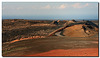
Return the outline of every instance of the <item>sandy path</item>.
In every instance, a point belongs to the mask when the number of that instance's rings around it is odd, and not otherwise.
[[[63,36],[61,34],[61,30],[60,32],[56,32],[55,35],[58,36]]]
[[[98,48],[87,48],[83,49],[67,49],[69,50],[60,49],[52,50],[47,52],[35,54],[27,55],[23,55],[26,56],[98,56]]]

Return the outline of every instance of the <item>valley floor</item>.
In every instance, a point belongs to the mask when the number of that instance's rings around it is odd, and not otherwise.
[[[28,56],[98,56],[98,37],[84,37],[86,38],[82,37],[75,37],[77,38],[73,37],[69,37],[61,36],[63,37],[56,36],[52,36],[50,37],[44,38],[34,39],[30,39],[16,42],[9,44],[5,43],[7,44],[3,44],[3,56],[22,56],[20,57],[25,56],[23,57]]]

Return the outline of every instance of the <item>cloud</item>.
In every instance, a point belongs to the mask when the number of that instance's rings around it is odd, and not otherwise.
[[[72,5],[73,8],[81,8],[80,3],[74,3],[76,4]]]
[[[87,3],[82,7],[86,7],[90,4]]]
[[[58,7],[59,9],[63,9],[67,7],[67,6],[63,4]]]
[[[50,9],[52,7],[50,5],[46,5],[46,6],[40,8],[43,9]]]
[[[5,10],[11,9],[9,10],[17,9],[15,8],[10,6],[6,6],[4,7],[3,5],[2,9]]]
[[[86,3],[85,5],[81,5],[80,3],[75,3],[75,4],[71,6],[74,8],[83,8],[88,6],[90,4]]]
[[[59,6],[52,6],[52,7],[49,5],[47,5],[43,7],[40,8],[43,9],[63,9],[67,7],[68,6],[63,4]]]
[[[18,10],[22,10],[24,8],[20,7],[15,8]]]

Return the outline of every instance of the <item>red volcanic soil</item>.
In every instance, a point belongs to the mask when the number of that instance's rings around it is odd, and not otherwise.
[[[60,49],[52,50],[47,52],[35,54],[27,55],[23,55],[26,56],[98,56],[98,48],[86,48],[82,49],[67,49],[69,50]]]

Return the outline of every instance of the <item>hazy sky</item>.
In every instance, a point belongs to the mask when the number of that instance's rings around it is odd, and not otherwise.
[[[68,2],[63,2],[65,3],[61,2],[57,3],[56,1],[55,3],[53,2],[50,3],[49,1],[48,3],[46,2],[42,3],[44,2],[39,3],[41,2],[3,2],[2,5],[2,15],[3,19],[98,19],[98,3],[96,2],[86,2],[88,3],[84,2],[80,3],[80,2],[77,3],[73,2],[75,3],[71,2],[70,3]]]

